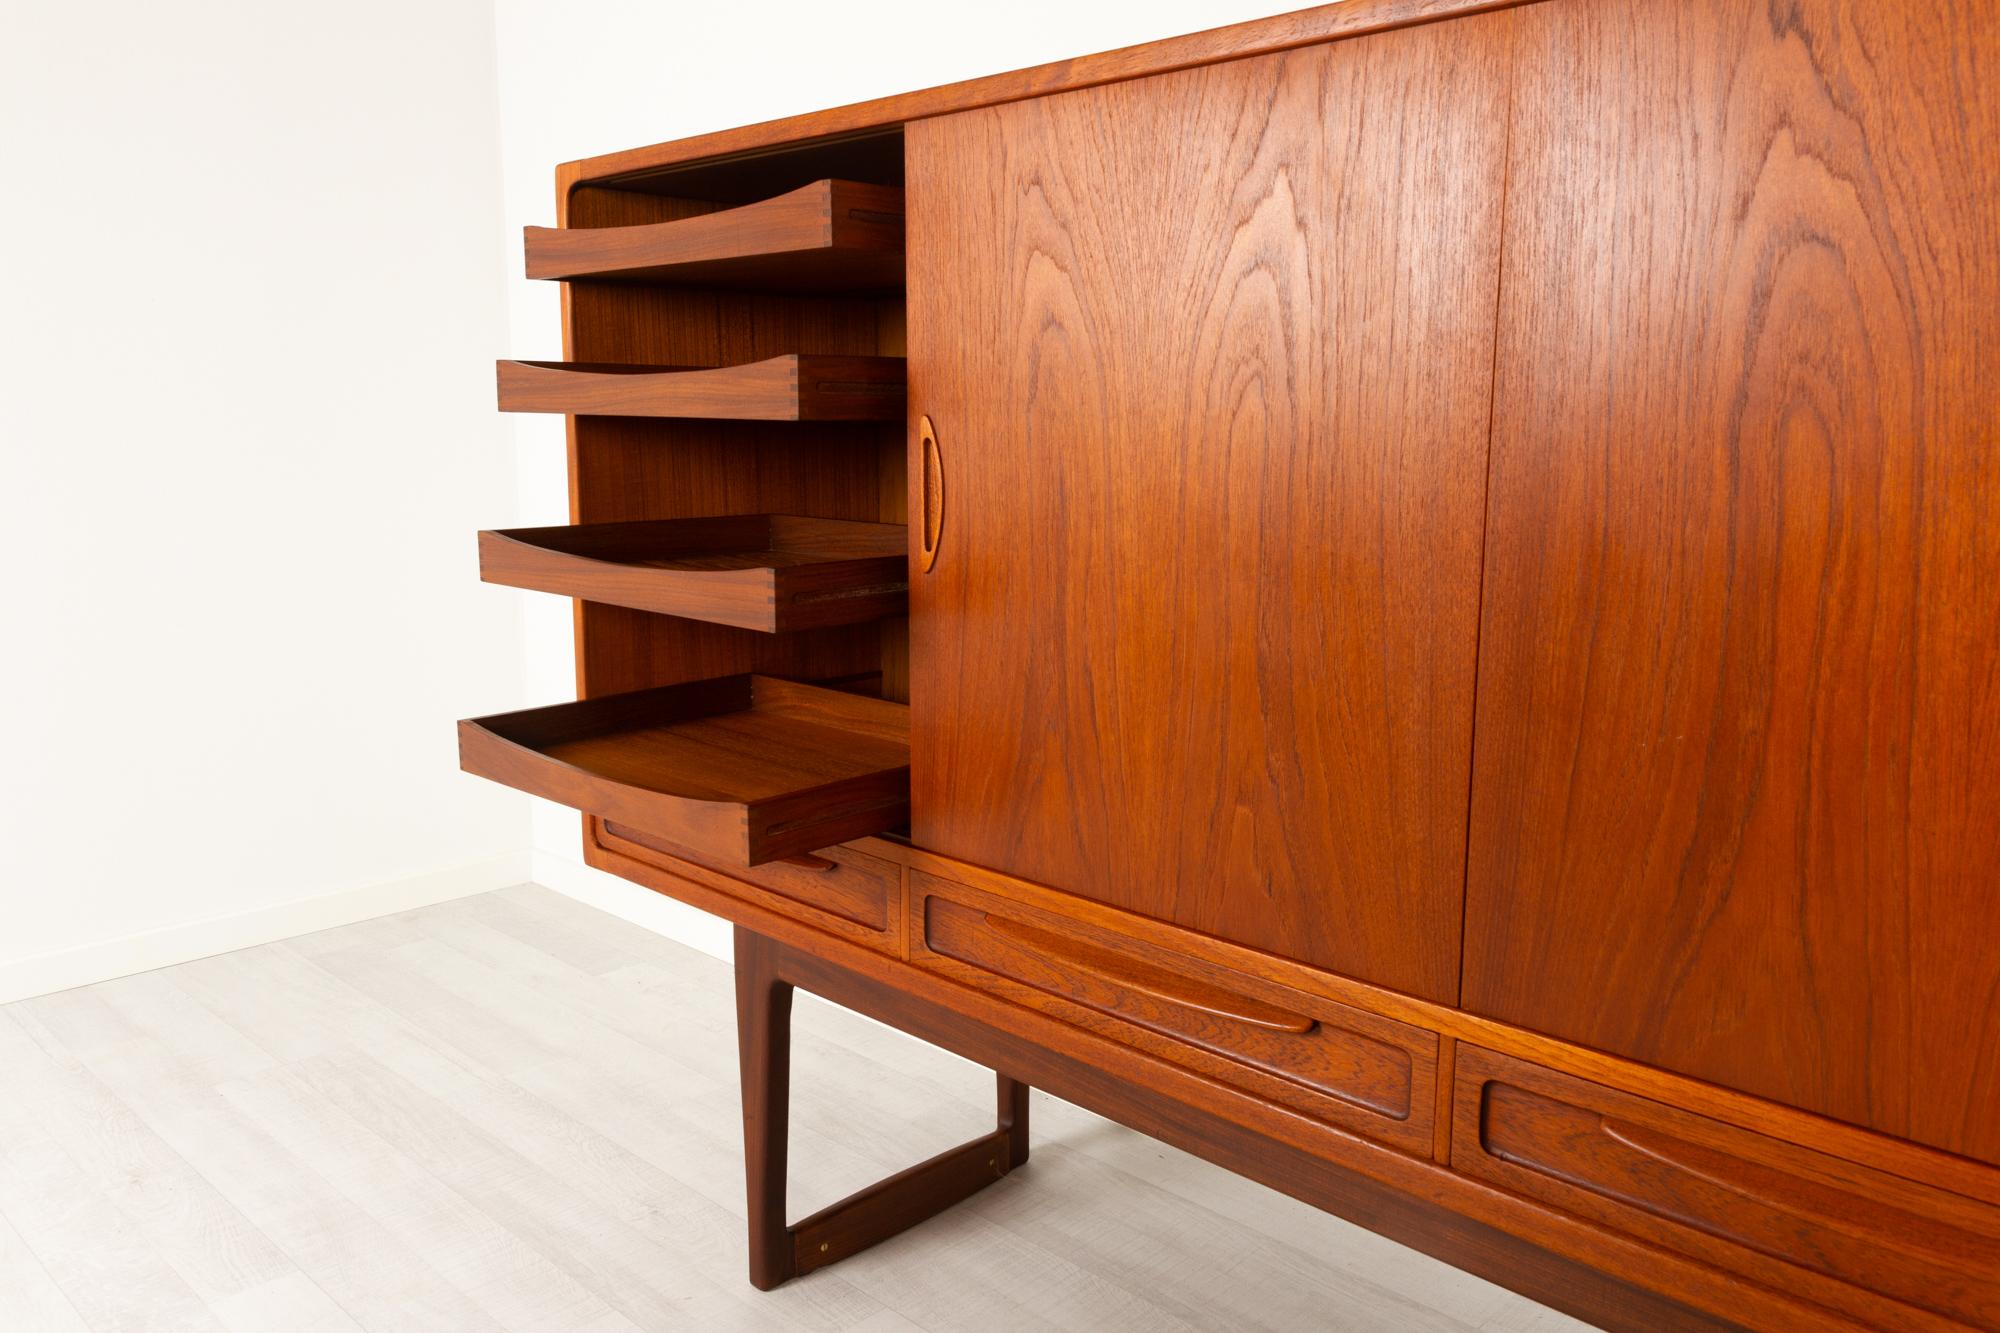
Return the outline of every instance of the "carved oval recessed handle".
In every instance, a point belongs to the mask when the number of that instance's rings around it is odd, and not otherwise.
[[[1318,1027],[1317,1020],[1261,1001],[1223,991],[1203,982],[1139,960],[1124,958],[1112,950],[988,913],[983,919],[986,928],[1059,965],[1093,973],[1117,985],[1167,1003],[1279,1034],[1308,1035]],[[1118,1017],[1118,1011],[1091,1005]]]
[[[944,486],[941,456],[934,426],[928,415],[922,415],[918,424],[920,459],[919,572],[929,572],[935,563],[938,555],[944,507]]]

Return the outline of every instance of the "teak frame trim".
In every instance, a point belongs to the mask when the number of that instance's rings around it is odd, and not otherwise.
[[[1332,1131],[1383,1165],[1408,1164],[1400,1183],[1383,1190],[1379,1173],[1252,1131],[1191,1104],[1138,1087],[1129,1066],[1131,1058],[1158,1066],[1150,1082],[1169,1081],[1163,1064],[1107,1041],[1044,1041],[1002,1003],[945,980],[921,987],[908,986],[912,969],[877,957],[872,966],[852,949],[790,944],[777,936],[795,934],[774,919],[772,935],[739,926],[738,948],[747,934],[754,943],[753,969],[769,967],[798,987],[980,1064],[1012,1070],[1017,1079],[1415,1248],[1606,1327],[1653,1330],[1737,1329],[1738,1324],[1661,1293],[1632,1285],[1602,1270],[1606,1256],[1577,1258],[1518,1236],[1527,1212],[1539,1226],[1569,1231],[1616,1254],[1627,1266],[1657,1266],[1664,1287],[1695,1293],[1707,1309],[1733,1309],[1759,1326],[1853,1329],[1867,1328],[1825,1308],[1740,1282],[1674,1254],[1571,1222],[1566,1216],[1365,1140]],[[753,1246],[787,1238],[765,1221],[761,1233],[753,1223]],[[898,970],[896,982],[876,974]]]
[[[1185,953],[1438,1034],[1442,1044],[1462,1042],[1507,1054],[1712,1118],[1738,1128],[1798,1143],[1838,1158],[1989,1204],[2000,1205],[2000,1168],[1585,1047],[1462,1010],[1109,908],[1087,899],[912,847],[871,837],[856,845],[921,871],[1086,925],[1103,922],[1125,937]],[[586,851],[621,856],[617,849],[604,845],[592,830],[586,833]],[[1448,1151],[1449,1115],[1439,1115],[1440,1152]],[[1448,1101],[1448,1069],[1441,1049],[1440,1103]]]
[[[604,843],[594,820],[585,847],[587,862],[726,918],[775,947],[788,982],[1161,1140],[1459,1267],[1606,1328],[1639,1330],[1756,1327],[1872,1328],[1925,1317],[1921,1311],[1858,1287],[1841,1310],[1752,1281],[1452,1170],[1437,1151],[1419,1155],[1220,1086],[1187,1069],[803,922],[799,916],[638,860]],[[1317,973],[1329,998],[1430,1027],[1446,1049],[1467,1042],[1957,1193],[1991,1201],[2000,1182],[1994,1169],[1355,981]],[[963,883],[1007,890],[1020,900],[1090,910],[1087,901],[882,839],[868,837],[850,848],[901,864],[906,912],[911,869],[934,871]],[[1209,946],[1235,957],[1265,957],[1213,940]],[[1442,1115],[1437,1132],[1450,1134],[1451,1116]]]
[[[1537,2],[1533,0],[1348,0],[1303,10],[984,77],[563,163],[556,172],[557,194],[562,202],[577,184],[617,185],[618,179],[719,158],[751,155],[779,146],[798,147],[815,140],[833,140],[914,120],[1164,73]]]
[[[792,956],[774,942],[739,925],[734,930],[735,980],[745,1153],[750,1282],[763,1291],[867,1249],[957,1204],[1026,1163],[1029,1157],[1029,1085],[997,1073],[996,1129],[865,1188],[792,1225],[786,1225],[791,999],[799,975]]]
[[[863,281],[857,290],[900,285],[903,248],[902,190],[829,177],[765,200],[673,221],[601,229],[525,228],[526,274],[532,280],[690,280],[728,285],[757,278],[757,268],[790,263],[790,272],[809,278],[803,266],[814,263],[834,274],[857,267],[872,274],[885,266],[856,261],[893,259],[896,282]],[[768,285],[785,286],[782,274],[768,279]]]

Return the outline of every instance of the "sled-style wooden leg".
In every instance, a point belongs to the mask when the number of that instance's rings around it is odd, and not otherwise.
[[[748,1213],[750,1282],[762,1291],[855,1254],[956,1204],[1029,1160],[1028,1086],[998,1074],[996,1128],[989,1133],[874,1184],[789,1227],[785,1220],[792,985],[776,971],[774,947],[763,937],[739,926],[735,932],[736,993]]]

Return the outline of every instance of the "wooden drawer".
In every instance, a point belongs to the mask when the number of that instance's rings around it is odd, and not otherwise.
[[[1430,1153],[1434,1123],[1437,1036],[1431,1032],[1343,1005],[1281,983],[1088,922],[914,870],[910,872],[910,961],[1137,1048],[1241,1092],[1418,1154]]]
[[[755,866],[897,827],[908,818],[908,708],[902,704],[789,680],[746,674],[647,689],[459,722],[461,765],[464,770],[623,824],[658,830],[731,866]]]
[[[599,842],[605,848],[704,885],[890,953],[901,954],[900,866],[847,847],[831,847],[814,854],[747,867],[715,868],[696,851],[650,833],[619,824],[603,822],[596,825]]]
[[[712,287],[801,292],[892,291],[904,284],[903,191],[899,188],[827,178],[778,196],[676,220],[624,226],[525,229],[526,275],[532,279],[640,280]]]
[[[907,535],[904,525],[776,515],[733,516],[583,524],[479,533],[481,578],[487,582],[544,591],[595,602],[775,634],[878,620],[905,612],[908,574]]]
[[[498,397],[501,411],[613,416],[772,421],[901,421],[905,411],[905,366],[902,357],[787,354],[745,364],[703,367],[608,363],[505,361],[497,362]]]
[[[1862,1309],[1871,1322],[1901,1327],[1937,1327],[1938,1319],[1983,1328],[2000,1328],[2000,1208],[1473,1046],[1457,1048],[1453,1094],[1452,1166],[1459,1171],[1665,1247],[1844,1310]],[[1915,1308],[1857,1306],[1857,1287]]]

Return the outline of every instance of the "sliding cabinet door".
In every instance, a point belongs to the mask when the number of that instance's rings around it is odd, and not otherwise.
[[[936,427],[937,556],[912,588],[913,832],[920,845],[1245,944],[1437,999],[1456,994],[1511,15],[1503,12],[922,121],[907,128],[911,409]],[[913,524],[924,511],[925,467],[913,460]]]
[[[1555,0],[1520,10],[1471,832],[1465,1003],[1479,1012],[1946,1148],[2000,1161],[2000,91],[2000,25],[1990,0],[1913,4],[1832,0]]]

